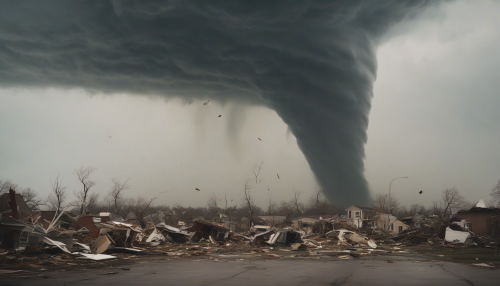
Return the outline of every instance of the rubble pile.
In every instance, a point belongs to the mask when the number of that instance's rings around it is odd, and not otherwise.
[[[446,222],[442,220],[419,221],[418,227],[413,227],[400,231],[396,234],[366,223],[363,228],[357,228],[345,221],[320,218],[319,222],[312,218],[301,218],[296,225],[276,224],[277,217],[272,217],[271,223],[267,225],[265,220],[259,221],[259,225],[249,227],[247,231],[235,232],[226,227],[229,223],[196,219],[174,226],[169,225],[163,222],[155,224],[150,221],[144,227],[109,213],[76,216],[65,212],[43,212],[33,213],[27,216],[17,216],[12,212],[0,213],[0,267],[5,268],[14,267],[41,269],[64,267],[86,267],[117,264],[126,264],[146,259],[163,259],[168,260],[181,258],[208,259],[214,261],[264,259],[317,259],[324,258],[352,259],[370,255],[380,255],[386,253],[409,253],[411,246],[435,244],[436,246],[459,247],[475,246],[498,247],[498,238],[483,235],[479,236],[468,230],[464,222]]]
[[[409,246],[413,246],[418,245],[424,243],[438,243],[443,242],[444,236],[445,238],[444,232],[447,226],[447,225],[439,221],[433,221],[424,223],[418,228],[410,228],[400,232],[397,236],[390,238],[394,241]]]
[[[27,268],[47,268],[88,266],[88,263],[111,263],[118,261],[133,261],[147,257],[165,257],[165,259],[195,257],[203,256],[207,259],[227,259],[231,257],[242,259],[263,258],[270,259],[293,258],[317,258],[321,256],[337,256],[358,250],[356,255],[369,254],[368,248],[377,248],[375,242],[351,230],[331,231],[327,234],[317,234],[286,228],[268,227],[266,231],[252,230],[246,233],[236,233],[216,223],[197,219],[188,227],[177,228],[163,223],[156,224],[148,223],[144,229],[136,224],[103,219],[101,215],[83,215],[78,217],[65,213],[54,215],[52,220],[19,220],[6,215],[0,215],[0,265]],[[334,236],[327,235],[335,232]],[[354,246],[360,248],[353,250]]]

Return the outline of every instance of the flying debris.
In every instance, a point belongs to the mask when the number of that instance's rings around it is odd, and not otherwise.
[[[422,189],[419,193],[420,194],[424,193],[423,192]]]
[[[277,175],[278,179],[280,179],[278,172]]]
[[[260,139],[259,137],[258,140],[262,141],[261,137]]]
[[[209,100],[203,104],[203,105],[207,106],[205,105],[209,105],[207,104],[211,101]]]
[[[199,188],[195,188],[195,190],[200,191],[200,189]]]
[[[220,117],[221,117],[221,115],[217,116]]]

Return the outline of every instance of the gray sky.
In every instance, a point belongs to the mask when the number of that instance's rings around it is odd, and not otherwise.
[[[78,88],[16,88],[0,89],[0,179],[10,179],[25,187],[29,186],[45,195],[49,193],[51,181],[59,174],[70,192],[80,188],[72,171],[81,166],[95,166],[96,191],[104,194],[111,188],[111,178],[130,179],[131,188],[129,195],[152,196],[162,191],[168,191],[158,203],[190,205],[204,205],[210,194],[227,194],[234,204],[242,204],[243,183],[253,177],[253,167],[264,161],[260,177],[262,181],[251,186],[258,204],[264,205],[269,199],[290,199],[294,188],[308,196],[317,185],[308,163],[299,149],[294,135],[287,131],[287,126],[274,110],[231,100],[221,103],[215,100],[204,106],[205,99],[169,99],[152,95],[142,96],[95,91],[91,94]],[[366,144],[365,175],[372,193],[387,192],[390,179],[401,176],[409,176],[393,183],[393,192],[403,204],[417,203],[428,204],[438,199],[443,188],[455,186],[470,200],[489,199],[489,191],[500,177],[498,172],[500,163],[496,150],[500,142],[498,120],[500,60],[497,50],[500,43],[498,11],[500,4],[493,1],[457,1],[438,9],[434,9],[412,21],[397,25],[384,39],[377,51],[378,67]]]

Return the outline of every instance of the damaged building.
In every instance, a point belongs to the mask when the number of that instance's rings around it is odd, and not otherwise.
[[[463,210],[459,211],[454,215],[453,220],[465,221],[465,228],[469,231],[471,231],[478,235],[491,235],[494,231],[494,226],[490,223],[495,219],[493,218],[500,216],[500,208],[487,208],[483,200],[480,200],[475,206],[468,210]]]

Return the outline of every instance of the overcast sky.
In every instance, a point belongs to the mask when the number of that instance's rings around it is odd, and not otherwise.
[[[2,88],[0,93],[0,179],[9,179],[25,187],[31,187],[45,197],[50,191],[51,182],[59,175],[71,193],[80,189],[73,171],[81,166],[91,166],[97,169],[92,177],[98,182],[94,189],[103,199],[111,186],[111,178],[128,179],[131,186],[128,195],[150,197],[167,190],[157,203],[203,206],[211,194],[227,195],[233,205],[242,204],[243,186],[247,179],[252,179],[252,192],[258,204],[265,205],[270,198],[274,200],[290,199],[294,189],[303,192],[304,203],[318,185],[306,159],[297,145],[297,140],[275,110],[237,100],[222,102],[215,100],[181,100],[155,96],[95,91],[90,93],[81,88]],[[500,178],[500,126],[499,98],[500,82],[500,40],[499,3],[495,1],[456,1],[431,10],[412,20],[396,25],[383,39],[376,53],[378,66],[369,121],[365,163],[365,174],[371,194],[388,191],[390,180],[402,176],[409,177],[392,182],[392,193],[404,204],[418,203],[428,205],[439,199],[444,188],[457,187],[470,201],[489,200],[490,189]],[[254,167],[263,162],[257,185],[253,173]]]

